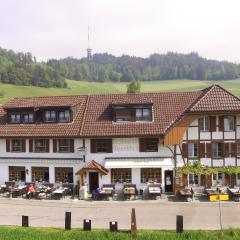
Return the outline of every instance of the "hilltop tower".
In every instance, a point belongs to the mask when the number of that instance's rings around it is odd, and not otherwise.
[[[88,44],[87,53],[87,57],[88,61],[91,61],[92,59],[92,49],[90,47],[90,39],[89,26],[88,27]]]

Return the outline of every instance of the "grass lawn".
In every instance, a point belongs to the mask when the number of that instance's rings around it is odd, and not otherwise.
[[[81,81],[67,80],[68,84],[68,88],[64,89],[50,88],[44,88],[28,86],[19,86],[7,84],[0,84],[0,103],[3,103],[14,97],[39,96],[62,95],[94,94],[113,93],[126,93],[126,83],[114,83],[110,82],[102,83],[97,83]],[[141,92],[151,92],[174,91],[190,91],[202,89],[207,87],[213,84],[213,81],[184,80],[168,80],[164,81],[141,82]],[[217,83],[240,97],[240,79],[236,80],[232,80],[218,81]]]
[[[117,233],[111,233],[107,230],[95,230],[91,232],[84,232],[79,229],[74,229],[70,231],[64,231],[63,229],[43,228],[28,228],[14,227],[0,226],[0,239],[3,240],[126,240],[131,239],[142,240],[146,239],[147,240],[222,240],[220,239],[229,240],[240,240],[240,229],[234,229],[224,230],[223,235],[218,231],[187,231],[182,234],[177,234],[173,231],[139,231],[136,236],[131,236],[129,232],[125,231],[121,231]]]

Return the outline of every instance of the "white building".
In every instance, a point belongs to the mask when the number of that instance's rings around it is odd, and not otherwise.
[[[240,100],[216,84],[202,91],[174,93],[111,94],[107,95],[52,97],[18,98],[12,100],[0,107],[0,183],[13,180],[26,182],[45,181],[52,183],[59,182],[69,182],[82,185],[87,184],[90,191],[104,184],[115,184],[120,187],[125,183],[136,184],[138,190],[144,189],[147,184],[153,182],[161,183],[165,191],[173,192],[175,168],[197,160],[208,166],[240,166],[240,161]],[[206,179],[201,176],[182,176],[182,184],[186,185],[194,183],[201,185],[213,185],[217,179],[224,184],[233,184],[240,183],[240,176],[235,176],[230,179],[222,174],[218,174]],[[166,185],[166,179],[171,182]]]

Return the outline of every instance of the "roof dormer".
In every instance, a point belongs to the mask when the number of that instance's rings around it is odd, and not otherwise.
[[[112,107],[112,121],[117,123],[136,122],[152,122],[153,118],[152,109],[152,103],[144,103],[139,104],[113,104]]]

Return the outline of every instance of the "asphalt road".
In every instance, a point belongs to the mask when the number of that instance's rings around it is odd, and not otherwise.
[[[176,223],[176,215],[183,215],[184,219],[184,229],[219,229],[219,212],[218,203],[202,202],[173,202],[147,201],[103,202],[68,201],[26,200],[14,200],[2,199],[0,202],[0,225],[21,225],[21,216],[25,215],[29,216],[30,226],[49,227],[64,227],[64,218],[66,210],[72,212],[72,227],[82,228],[83,223],[83,219],[92,219],[92,228],[109,228],[109,221],[118,221],[119,229],[130,229],[130,223],[131,209],[136,208],[137,225],[138,229],[175,229]],[[221,204],[222,214],[222,222],[224,228],[233,227],[240,227],[240,203],[234,202],[225,202]]]

